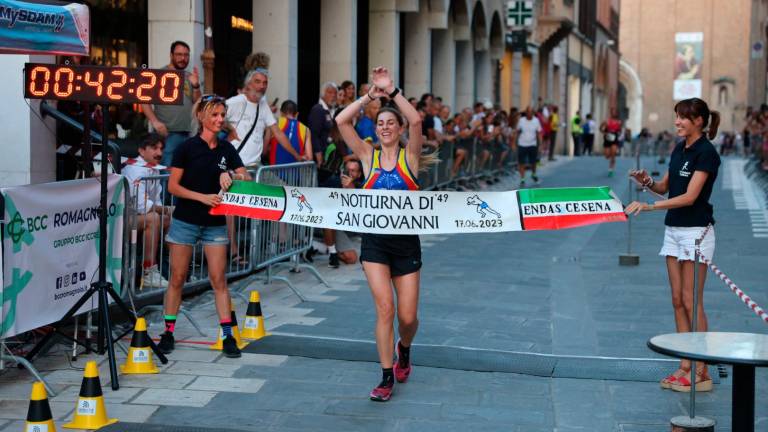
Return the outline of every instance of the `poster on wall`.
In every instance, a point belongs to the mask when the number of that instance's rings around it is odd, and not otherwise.
[[[674,84],[674,100],[681,100],[695,97],[700,98],[702,93],[702,80],[701,80],[703,65],[703,33],[699,32],[694,32],[690,33],[675,33]]]
[[[4,205],[3,260],[3,283],[0,287],[0,318],[0,339],[53,323],[62,318],[98,278],[99,252],[99,212],[100,184],[97,179],[80,180],[30,185],[0,189]],[[108,182],[107,257],[107,280],[117,292],[121,292],[122,246],[123,242],[123,217],[125,206],[125,190],[122,176],[110,175]],[[97,307],[97,297],[93,296],[78,312],[82,313]]]

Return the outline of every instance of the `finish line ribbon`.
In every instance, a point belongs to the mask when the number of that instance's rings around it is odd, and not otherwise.
[[[622,203],[608,187],[546,188],[496,192],[401,191],[317,188],[267,185],[253,182],[235,181],[228,192],[224,193],[221,204],[211,209],[211,215],[230,215],[316,227],[365,233],[390,234],[426,234],[498,232],[532,230],[555,230],[601,223],[626,221]]]

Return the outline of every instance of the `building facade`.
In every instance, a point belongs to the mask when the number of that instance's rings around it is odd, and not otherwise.
[[[118,0],[104,1],[88,0],[94,20],[91,64],[160,68],[169,63],[169,47],[174,40],[185,40],[191,47],[190,68],[196,66],[205,78],[205,90],[227,96],[235,94],[242,82],[244,57],[259,50],[271,55],[269,101],[292,99],[299,103],[300,116],[317,102],[322,82],[365,82],[372,67],[382,65],[389,67],[397,84],[409,96],[419,97],[424,93],[434,93],[456,112],[477,102],[490,102],[505,109],[558,105],[562,125],[556,150],[560,154],[574,153],[567,121],[577,110],[600,117],[616,104],[618,72],[618,24],[619,0],[289,0]],[[18,136],[24,147],[34,147],[30,139],[39,131],[38,119],[21,98],[18,68],[29,56],[0,56],[8,76],[7,99],[19,101],[8,110],[29,113],[29,131]],[[4,172],[45,166],[44,173],[56,165],[54,152],[42,163],[37,150],[28,152],[27,164],[7,166],[0,160],[0,178],[3,185],[53,180],[56,175],[18,175],[11,180]],[[510,21],[510,8],[525,8],[528,18],[518,22]],[[510,42],[511,30],[526,35],[517,45]],[[46,147],[56,147],[57,137],[48,137]],[[202,60],[208,41],[207,61]]]
[[[699,97],[707,101],[711,108],[721,112],[721,131],[741,131],[747,107],[757,108],[766,101],[766,40],[768,29],[768,0],[623,0],[622,5],[620,42],[622,54],[620,77],[623,97],[621,105],[634,127],[647,127],[653,132],[674,129],[673,105],[678,99],[689,97]]]

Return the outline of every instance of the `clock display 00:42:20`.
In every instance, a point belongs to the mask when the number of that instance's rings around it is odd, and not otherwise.
[[[160,104],[179,105],[183,103],[183,90],[184,80],[183,71],[164,69],[136,69],[117,67],[61,65],[26,63],[24,71],[25,98],[37,99],[74,100],[94,102]]]

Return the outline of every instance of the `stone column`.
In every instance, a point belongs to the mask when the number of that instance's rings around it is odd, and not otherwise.
[[[357,76],[357,0],[323,0],[320,19],[321,29],[320,83],[332,81],[338,84],[345,80],[355,81]]]
[[[456,106],[453,111],[459,111],[464,108],[471,107],[475,100],[474,53],[472,41],[456,41]]]
[[[253,0],[253,51],[262,51],[270,55],[270,78],[268,92],[270,100],[278,97],[282,100],[290,99],[297,100],[298,43],[298,0],[273,1],[269,0]]]
[[[492,88],[493,86],[493,76],[491,66],[491,59],[489,51],[487,50],[477,51],[474,56],[476,61],[475,68],[475,76],[474,80],[476,84],[476,90],[477,92],[476,99],[480,101],[485,101],[486,99],[493,102]]]
[[[432,30],[433,52],[433,59],[431,75],[432,89],[433,93],[443,98],[444,103],[450,105],[453,112],[456,112],[456,96],[455,92],[456,80],[456,45],[454,41],[453,29],[451,25],[447,30]]]
[[[368,63],[371,68],[379,66],[384,66],[388,68],[396,85],[400,82],[399,77],[399,49],[400,19],[396,6],[396,2],[384,0],[371,0],[369,7],[369,59]]]
[[[56,125],[55,120],[49,117],[42,121],[39,106],[40,100],[30,100],[31,110],[25,102],[22,70],[25,62],[55,63],[54,56],[0,54],[0,80],[3,84],[0,88],[0,97],[4,101],[0,106],[0,115],[5,125],[3,136],[5,150],[0,161],[0,185],[7,187],[56,181],[56,140],[55,135]],[[48,102],[54,104],[54,100]]]
[[[430,20],[427,1],[421,0],[420,11],[415,13],[405,13],[405,73],[404,92],[408,95],[418,97],[422,94],[432,91],[431,74],[431,39]]]
[[[203,71],[201,56],[204,49],[204,0],[148,0],[148,33],[149,67],[162,67],[170,63],[170,46],[175,40],[182,40],[190,46],[190,58],[189,71],[196,66],[202,79]]]
[[[522,94],[521,89],[522,91],[521,67],[523,59],[523,56],[521,52],[514,52],[513,57],[513,64],[512,79],[513,95],[512,100],[513,106],[515,106],[522,110],[523,108],[521,105],[522,101],[521,94]]]

